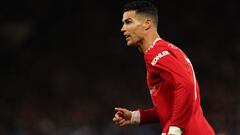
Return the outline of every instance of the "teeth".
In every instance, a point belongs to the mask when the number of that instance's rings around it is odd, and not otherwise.
[[[123,35],[127,38],[131,36],[127,34],[126,34]]]

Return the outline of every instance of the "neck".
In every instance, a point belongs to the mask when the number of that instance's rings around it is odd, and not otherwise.
[[[154,34],[146,34],[147,36],[146,35],[142,41],[142,44],[138,46],[138,50],[142,53],[145,54],[148,49],[152,46],[154,41],[158,38],[160,38],[157,32],[154,32]]]
[[[154,41],[158,38],[160,38],[160,37],[157,32],[154,32],[154,34],[146,34],[147,36],[146,35],[142,41],[142,44],[138,46],[138,49],[140,52],[145,54],[148,49],[153,45]]]

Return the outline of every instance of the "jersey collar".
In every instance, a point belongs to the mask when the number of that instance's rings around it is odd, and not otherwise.
[[[146,53],[152,48],[154,47],[157,41],[161,40],[161,38],[159,37],[155,39],[153,43],[145,52]]]

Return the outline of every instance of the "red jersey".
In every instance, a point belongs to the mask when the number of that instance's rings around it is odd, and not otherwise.
[[[147,72],[147,81],[148,87],[150,91],[151,97],[154,107],[147,110],[139,109],[140,114],[141,124],[146,123],[155,122],[159,121],[163,128],[163,134],[167,134],[170,126],[176,126],[181,128],[183,132],[183,135],[214,135],[214,132],[212,128],[208,123],[203,114],[202,109],[200,105],[200,99],[199,88],[192,65],[190,61],[183,51],[170,43],[160,39],[155,42],[152,47],[147,50],[144,56]]]

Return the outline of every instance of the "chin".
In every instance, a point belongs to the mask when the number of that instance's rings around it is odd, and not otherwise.
[[[127,42],[127,46],[134,47],[138,46],[137,45],[131,42]]]
[[[127,46],[132,46],[132,44],[128,43],[127,42]]]

